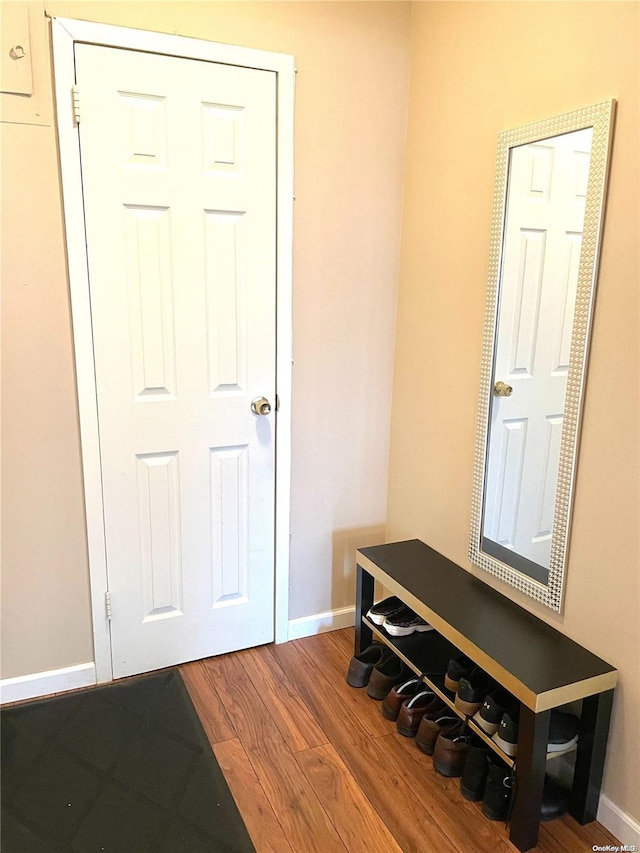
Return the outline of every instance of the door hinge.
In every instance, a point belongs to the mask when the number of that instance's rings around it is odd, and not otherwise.
[[[72,103],[74,123],[75,126],[79,125],[81,116],[80,115],[80,110],[79,89],[77,85],[72,86]]]
[[[112,618],[112,611],[111,592],[106,590],[105,595],[105,601],[106,617],[109,622]]]

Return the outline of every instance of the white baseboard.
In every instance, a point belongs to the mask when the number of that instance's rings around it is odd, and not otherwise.
[[[96,685],[96,670],[94,661],[69,667],[6,679],[0,680],[0,704],[8,703],[52,694],[89,686]]]
[[[601,795],[597,815],[597,820],[622,843],[622,850],[626,848],[640,850],[640,823],[623,811],[605,795]]]
[[[293,640],[325,632],[353,626],[355,622],[355,607],[351,606],[288,620],[288,640]]]

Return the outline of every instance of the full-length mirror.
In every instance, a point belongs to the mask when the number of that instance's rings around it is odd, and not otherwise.
[[[478,421],[470,547],[470,560],[556,610],[561,609],[581,405],[603,218],[608,163],[615,103],[610,101],[500,134],[498,148]]]

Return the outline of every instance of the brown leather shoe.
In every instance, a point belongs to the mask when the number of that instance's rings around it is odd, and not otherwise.
[[[463,773],[467,755],[468,745],[468,739],[465,733],[466,723],[460,720],[458,726],[441,731],[436,740],[433,755],[433,765],[438,772],[447,777],[460,777]]]
[[[415,737],[422,719],[425,714],[430,710],[434,710],[440,701],[434,692],[427,688],[425,688],[403,703],[400,708],[397,721],[397,729],[400,734],[407,737]]]
[[[393,654],[386,646],[378,643],[373,643],[356,656],[351,657],[346,678],[347,683],[353,687],[360,688],[367,685],[374,666],[380,663],[390,655]]]
[[[393,654],[374,667],[371,673],[367,688],[367,694],[372,698],[378,700],[384,700],[388,693],[393,687],[406,681],[412,673],[402,660]]]
[[[455,715],[445,707],[441,714],[433,714],[425,715],[421,721],[416,737],[416,744],[426,755],[433,755],[435,743],[441,731],[456,728],[461,721],[459,717]]]
[[[396,686],[390,690],[382,703],[381,708],[383,716],[389,720],[396,721],[401,707],[404,702],[414,696],[422,688],[423,683],[419,677],[413,677]]]

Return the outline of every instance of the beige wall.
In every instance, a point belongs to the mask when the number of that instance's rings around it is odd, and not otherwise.
[[[2,678],[93,660],[79,444],[64,252],[62,248],[62,220],[58,202],[58,170],[53,127],[2,124],[2,140],[2,394]]]
[[[564,611],[559,617],[479,571],[473,572],[620,669],[620,684],[616,696],[604,791],[618,806],[639,820],[638,781],[640,777],[639,574],[638,228],[639,147],[638,3],[445,3],[416,3],[413,10],[411,83],[391,445],[388,523],[389,539],[420,538],[466,568],[475,434],[475,416],[483,324],[495,152],[498,132],[614,96],[619,102],[587,388]]]
[[[49,14],[137,27],[293,54],[297,61],[294,287],[294,366],[290,614],[294,618],[352,604],[354,548],[384,537],[389,421],[400,236],[402,179],[408,91],[410,6],[405,3],[329,3],[49,2]],[[3,97],[3,471],[2,678],[68,666],[92,659],[87,560],[69,310],[54,134],[48,48],[44,36],[42,3],[31,3],[34,98]]]

